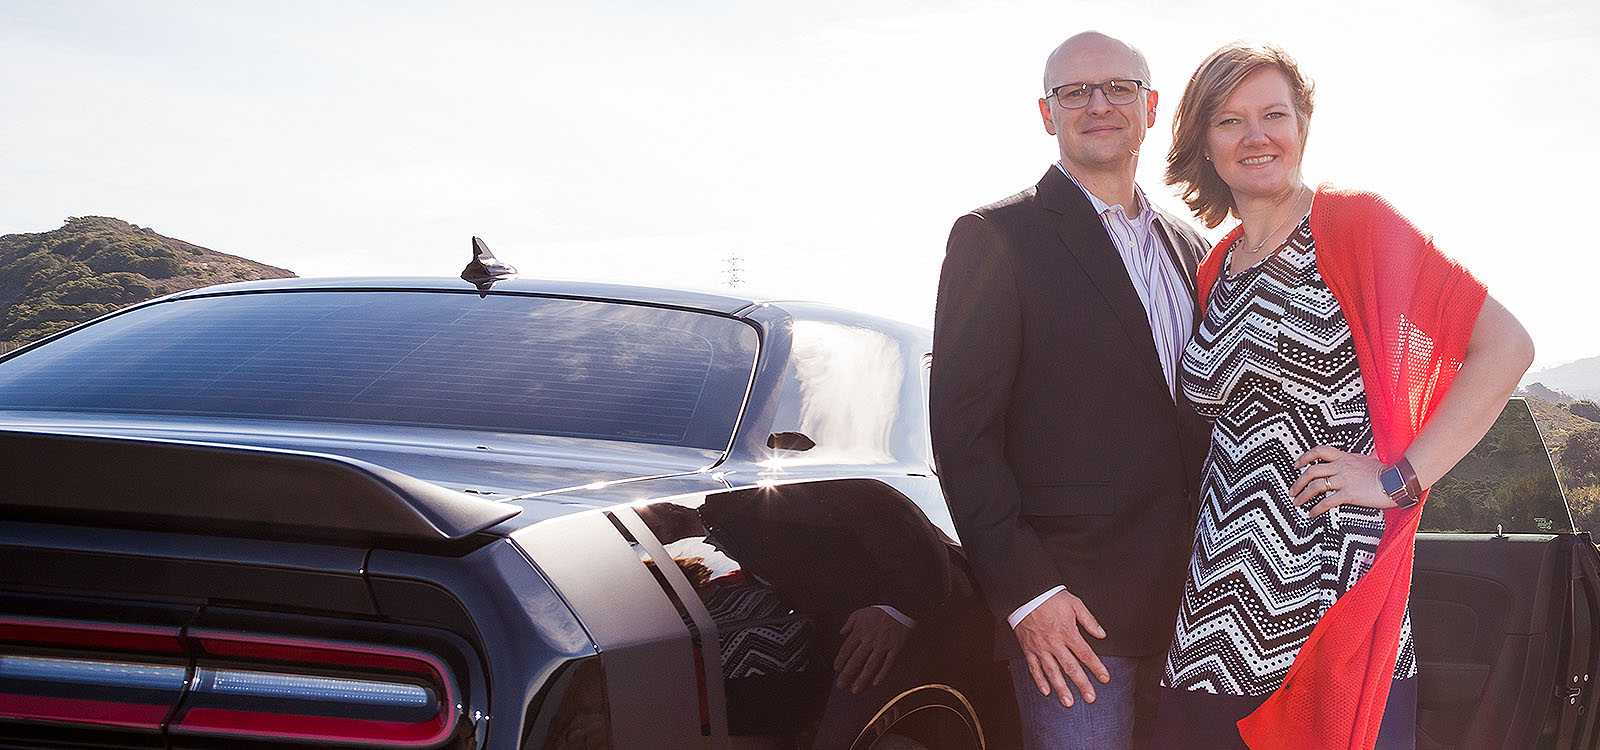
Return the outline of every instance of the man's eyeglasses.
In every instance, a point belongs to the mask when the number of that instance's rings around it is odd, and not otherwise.
[[[1147,88],[1146,82],[1136,79],[1112,79],[1103,82],[1095,83],[1082,82],[1065,84],[1052,89],[1050,93],[1063,108],[1072,109],[1085,107],[1089,102],[1095,90],[1100,90],[1111,105],[1123,105],[1131,103],[1137,99],[1140,89]]]

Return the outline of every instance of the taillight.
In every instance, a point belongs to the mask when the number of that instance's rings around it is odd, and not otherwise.
[[[433,747],[444,743],[456,732],[461,711],[455,680],[443,661],[428,652],[369,644],[227,632],[145,627],[4,616],[0,626],[0,720],[156,732],[209,738],[293,741],[376,747]]]
[[[169,727],[170,734],[329,742],[350,745],[425,747],[441,744],[455,731],[459,713],[453,679],[444,663],[424,652],[359,644],[193,630],[189,635],[198,648],[196,668],[190,689]]]
[[[48,618],[14,617],[0,617],[0,642],[21,643],[42,646],[151,653],[166,655],[181,655],[185,653],[179,628],[175,626],[166,627],[84,622]]]
[[[183,693],[188,668],[179,629],[76,622],[42,618],[0,617],[0,715],[0,719],[157,732]]]

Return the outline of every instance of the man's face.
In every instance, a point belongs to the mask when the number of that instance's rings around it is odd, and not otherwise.
[[[1136,159],[1147,129],[1154,125],[1158,94],[1144,89],[1130,104],[1112,105],[1101,90],[1093,90],[1085,107],[1066,109],[1053,95],[1040,99],[1039,106],[1046,132],[1056,137],[1064,164],[1088,172],[1122,167]],[[1113,79],[1143,79],[1147,77],[1129,49],[1111,39],[1090,39],[1074,45],[1067,53],[1052,60],[1045,79],[1051,89],[1067,84],[1098,83]]]

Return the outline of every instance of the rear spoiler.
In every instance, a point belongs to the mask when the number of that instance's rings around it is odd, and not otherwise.
[[[25,520],[295,540],[369,544],[389,540],[404,542],[446,542],[460,540],[518,514],[519,507],[484,500],[360,460],[318,453],[173,440],[0,429],[0,520]]]

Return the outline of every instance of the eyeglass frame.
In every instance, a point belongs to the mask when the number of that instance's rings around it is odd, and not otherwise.
[[[1087,106],[1092,99],[1094,91],[1099,91],[1106,99],[1107,103],[1116,106],[1124,106],[1131,103],[1138,98],[1119,104],[1113,103],[1104,88],[1105,86],[1118,81],[1135,83],[1136,90],[1152,91],[1147,82],[1140,79],[1130,78],[1114,78],[1094,83],[1088,82],[1079,82],[1063,84],[1051,89],[1048,93],[1046,98],[1052,99],[1064,109],[1080,109]],[[1059,95],[1060,90],[1074,88],[1080,90],[1088,90],[1089,94],[1082,106],[1069,106],[1062,101]]]

